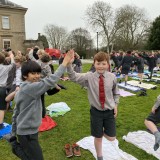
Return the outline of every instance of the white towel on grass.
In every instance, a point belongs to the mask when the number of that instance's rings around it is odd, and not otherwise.
[[[118,140],[116,139],[115,141],[111,142],[109,141],[105,138],[104,137],[102,142],[103,148],[102,146],[103,150],[103,159],[106,160],[137,160],[136,158],[129,154],[125,152],[123,152],[120,148],[119,150],[118,144]],[[94,137],[92,136],[88,136],[90,137],[86,137],[76,143],[81,147],[81,148],[89,150],[93,155],[96,158],[97,157],[94,145]]]
[[[145,131],[137,131],[135,132],[130,132],[125,136],[123,136],[123,138],[124,140],[133,144],[139,148],[147,152],[147,153],[152,155],[159,159],[160,159],[160,148],[156,151],[154,151],[153,147],[155,143],[155,139],[154,135]]]
[[[64,102],[59,102],[57,103],[53,103],[47,107],[47,110],[49,110],[49,114],[51,117],[55,116],[55,117],[59,115],[63,115],[67,112],[71,110],[69,106],[68,108],[68,105]]]

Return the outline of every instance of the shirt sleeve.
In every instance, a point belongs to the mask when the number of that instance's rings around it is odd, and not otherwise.
[[[40,80],[42,81],[38,82],[30,83],[30,85],[28,85],[28,87],[26,91],[27,93],[28,91],[29,90],[32,94],[33,95],[34,95],[36,99],[39,95],[40,96],[46,92],[46,91],[52,87],[55,87],[55,85],[65,71],[66,67],[62,65],[60,65],[54,74],[52,74],[48,77],[46,77]]]
[[[33,53],[33,49],[30,50],[28,55],[29,55],[30,60],[37,62],[38,61],[34,58]]]
[[[22,81],[21,78],[21,69],[17,69],[16,74],[16,86],[19,86]]]
[[[74,71],[72,66],[70,64],[67,68],[68,75],[70,79],[70,80],[83,86],[83,87],[87,87],[88,83],[87,82],[87,73],[77,73]]]
[[[113,88],[113,97],[116,104],[118,105],[120,96],[119,89],[117,84],[117,80],[115,76]]]

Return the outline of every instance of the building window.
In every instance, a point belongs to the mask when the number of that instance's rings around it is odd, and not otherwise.
[[[9,39],[3,39],[3,48],[6,49],[11,48],[11,40]]]
[[[5,16],[2,16],[2,28],[5,29],[10,29],[9,22],[9,17]]]

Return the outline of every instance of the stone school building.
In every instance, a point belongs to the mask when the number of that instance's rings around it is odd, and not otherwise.
[[[37,40],[26,40],[25,23],[25,15],[27,11],[27,8],[23,7],[8,0],[0,0],[0,40],[0,50],[10,48],[14,51],[21,50],[19,51],[25,52],[27,47],[31,47],[35,45],[40,45],[41,43]]]

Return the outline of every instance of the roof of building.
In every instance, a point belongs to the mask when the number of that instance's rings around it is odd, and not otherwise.
[[[5,7],[14,8],[24,9],[28,9],[24,7],[22,7],[22,6],[12,2],[8,0],[0,0],[0,6],[4,7],[3,6]]]

